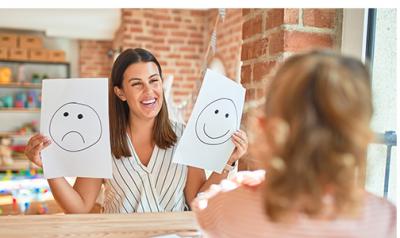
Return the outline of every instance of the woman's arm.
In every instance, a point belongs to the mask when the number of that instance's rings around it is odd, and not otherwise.
[[[65,213],[89,213],[94,205],[102,184],[103,179],[99,178],[77,178],[73,186],[70,185],[64,177],[59,178],[47,179],[49,184],[53,195],[58,204],[62,207]]]
[[[96,178],[77,178],[73,187],[68,183],[64,177],[59,178],[49,179],[48,180],[53,196],[66,213],[87,213],[90,211],[94,204],[102,184],[102,179]],[[30,138],[25,150],[25,154],[29,160],[36,164],[37,166],[42,167],[42,161],[39,153],[45,148],[51,144],[50,139],[40,134],[38,134]]]
[[[205,171],[202,169],[191,167],[189,166],[187,179],[185,189],[184,191],[187,204],[190,204],[200,191],[201,192],[205,191],[213,184],[219,184],[222,180],[227,178],[228,173],[224,173],[220,174],[213,172],[207,180],[206,178]],[[233,134],[232,140],[235,146],[235,149],[227,163],[232,164],[234,163],[246,153],[248,145],[248,141],[246,133],[240,130]]]

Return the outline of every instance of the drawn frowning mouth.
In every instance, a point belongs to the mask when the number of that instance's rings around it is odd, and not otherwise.
[[[230,130],[229,130],[222,135],[221,136],[213,137],[208,134],[205,129],[205,123],[203,126],[203,131],[206,136],[212,139],[218,139],[225,136]]]
[[[62,142],[66,136],[72,133],[74,133],[78,134],[81,138],[84,144],[85,142],[85,140],[83,136],[77,131],[70,131],[64,135],[61,140]]]

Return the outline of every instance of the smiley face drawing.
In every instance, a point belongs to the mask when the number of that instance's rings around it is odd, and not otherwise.
[[[215,100],[210,103],[200,112],[196,122],[195,130],[197,138],[203,143],[209,145],[219,145],[224,143],[229,140],[231,136],[237,129],[238,121],[237,110],[234,101],[228,98],[220,98]]]
[[[76,102],[70,102],[61,106],[53,115],[50,121],[49,128],[49,133],[54,142],[62,149],[69,152],[78,152],[89,148],[97,143],[100,139],[102,135],[102,127],[100,118],[98,114],[91,106]]]

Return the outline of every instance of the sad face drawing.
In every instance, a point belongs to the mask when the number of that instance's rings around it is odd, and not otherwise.
[[[229,140],[233,133],[237,130],[238,122],[237,110],[234,101],[228,98],[221,98],[211,102],[200,112],[198,117],[196,121],[196,125],[195,130],[197,138],[203,143],[209,145],[217,145],[222,144]]]
[[[91,106],[76,102],[70,102],[61,106],[53,115],[50,121],[49,129],[49,133],[54,142],[63,150],[71,152],[78,152],[89,148],[97,143],[100,139],[102,135],[102,127],[100,118],[98,114]]]

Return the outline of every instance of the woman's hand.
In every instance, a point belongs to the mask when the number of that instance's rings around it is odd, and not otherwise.
[[[232,140],[235,146],[235,148],[230,158],[227,163],[230,165],[231,165],[236,161],[242,157],[247,151],[248,145],[248,140],[247,135],[244,131],[240,130],[237,130],[232,136]]]
[[[40,156],[40,152],[49,145],[51,144],[51,140],[46,137],[40,134],[38,134],[30,138],[24,152],[28,159],[35,164],[40,167],[42,167],[42,161]]]

